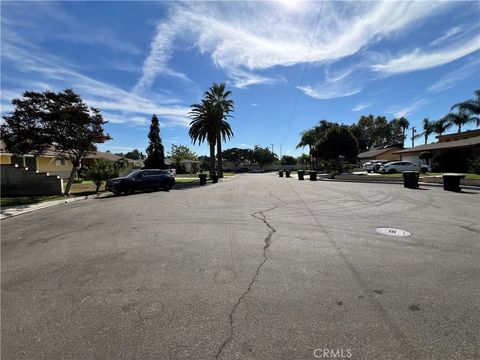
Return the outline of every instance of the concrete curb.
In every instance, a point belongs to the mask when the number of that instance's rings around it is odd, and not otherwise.
[[[95,194],[84,196],[75,197],[52,201],[48,201],[41,203],[26,205],[20,205],[8,207],[2,207],[1,209],[0,220],[4,220],[13,217],[21,215],[53,206],[84,200],[99,198],[111,195],[110,193],[103,193],[101,194]],[[8,213],[12,211],[12,213]]]
[[[379,184],[389,184],[404,185],[403,181],[391,181],[393,180],[385,181],[379,181],[381,180],[371,181],[359,179],[358,180],[348,179],[332,179],[320,178],[319,181],[323,181],[344,182],[354,182],[358,183]],[[421,186],[432,187],[439,187],[443,188],[443,184],[419,182],[420,187]],[[475,190],[480,191],[480,187],[465,185],[460,185],[462,189],[464,189]]]

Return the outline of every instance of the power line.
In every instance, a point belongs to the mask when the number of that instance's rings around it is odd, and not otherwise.
[[[317,31],[320,18],[325,0],[322,0],[322,2],[318,13],[314,30],[309,50],[306,62],[305,63],[301,78],[300,83],[298,87],[293,109],[291,114],[286,132],[282,142],[285,142],[291,128],[292,121],[295,113],[299,98],[300,94],[300,89],[303,85],[304,80],[307,68],[310,61],[311,52],[312,50]]]

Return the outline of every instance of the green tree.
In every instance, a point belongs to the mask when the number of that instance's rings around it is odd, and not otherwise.
[[[215,174],[215,147],[218,137],[218,133],[225,140],[233,136],[233,132],[229,124],[224,119],[220,112],[222,110],[211,101],[204,99],[200,103],[191,105],[192,110],[189,112],[192,119],[190,124],[189,135],[194,145],[198,141],[199,144],[207,141],[210,148],[210,178]]]
[[[453,105],[451,109],[452,110],[456,108],[461,112],[466,112],[472,115],[479,115],[480,113],[480,89],[475,91],[474,92],[475,98]],[[480,123],[477,119],[477,126],[480,126]]]
[[[111,139],[109,135],[104,133],[103,125],[107,123],[103,118],[99,109],[87,106],[80,96],[70,89],[67,89],[62,92],[57,93],[50,91],[43,92],[45,104],[44,120],[46,125],[47,132],[52,140],[55,150],[59,152],[72,163],[72,169],[65,190],[65,195],[68,195],[76,173],[80,167],[83,158],[97,150],[96,144],[101,143]]]
[[[452,125],[447,119],[443,118],[433,122],[433,132],[439,135],[442,135],[448,128],[452,126]]]
[[[404,132],[402,124],[400,120],[400,119],[393,118],[388,124],[385,133],[384,144],[382,145],[393,145],[402,144],[403,147],[404,139]]]
[[[426,145],[428,141],[428,137],[433,133],[434,133],[435,128],[434,127],[434,122],[430,121],[428,118],[424,118],[423,121],[422,125],[423,129],[423,132],[419,133],[416,136],[415,134],[415,138],[418,138],[422,136],[424,137],[424,141],[425,145]]]
[[[405,145],[406,136],[406,132],[410,125],[408,120],[404,117],[400,117],[398,120],[398,122],[402,129],[402,147],[406,146]]]
[[[8,115],[3,116],[4,122],[0,128],[0,135],[5,144],[6,150],[18,156],[26,154],[33,154],[35,158],[44,153],[50,146],[53,142],[53,138],[46,127],[45,116],[47,110],[45,100],[44,94],[30,91],[25,91],[22,98],[14,98],[11,102],[14,107],[13,112]]]
[[[145,163],[145,168],[156,169],[165,169],[165,162],[164,149],[160,135],[160,128],[159,121],[156,115],[154,113],[151,120],[150,130],[148,136],[149,144],[146,150],[147,156]]]
[[[82,172],[85,179],[93,181],[96,186],[96,192],[98,192],[103,183],[109,179],[118,176],[118,172],[112,163],[104,159],[96,159],[93,165],[85,167]]]
[[[231,91],[226,91],[225,87],[225,83],[217,84],[213,83],[211,87],[206,91],[204,95],[206,100],[212,103],[218,109],[217,113],[219,117],[216,122],[224,121],[226,122],[227,118],[231,117],[230,113],[234,111],[234,104],[233,100],[229,99],[230,95],[232,94]],[[222,138],[225,142],[226,139],[220,131],[217,134],[216,146],[217,144],[217,153],[218,175],[221,179],[223,176],[223,170],[222,147]]]
[[[251,152],[253,151],[249,149],[231,148],[227,149],[222,152],[222,157],[226,160],[230,162],[234,163],[235,170],[237,169],[240,164],[246,160],[250,162],[252,157]]]
[[[448,114],[444,117],[444,119],[453,125],[457,126],[458,128],[458,133],[460,133],[463,126],[467,124],[472,122],[476,122],[478,126],[480,122],[480,118],[472,115],[472,113],[464,109],[460,109],[457,113],[452,112]]]
[[[296,165],[297,161],[295,157],[287,155],[283,155],[281,159],[281,165]]]
[[[129,163],[127,159],[128,158],[123,157],[122,158],[117,160],[113,163],[113,167],[115,170],[117,176],[124,170],[128,168]]]
[[[277,159],[276,155],[268,148],[269,147],[263,148],[257,145],[254,147],[253,154],[253,159],[257,164],[263,168],[264,166],[272,164]]]
[[[128,152],[124,155],[124,157],[132,160],[138,160],[143,159],[144,156],[143,155],[138,149],[133,149],[132,151]]]
[[[340,156],[342,156],[346,159],[352,160],[357,158],[358,152],[358,145],[357,141],[350,131],[348,126],[342,125],[336,125],[327,130],[326,134],[320,140],[316,145],[314,150],[315,156],[331,163],[337,171],[341,171],[341,167]]]
[[[190,149],[186,146],[182,145],[178,145],[172,144],[171,149],[169,153],[169,155],[174,164],[178,174],[179,173],[183,171],[184,171],[184,169],[181,163],[182,160],[197,160],[198,158],[197,154]]]

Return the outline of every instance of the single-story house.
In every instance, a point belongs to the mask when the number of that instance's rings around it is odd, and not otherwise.
[[[480,130],[472,130],[464,132],[437,136],[438,142],[430,144],[417,146],[396,151],[395,153],[401,157],[401,160],[410,161],[423,164],[423,160],[419,159],[419,155],[425,151],[431,152],[433,156],[431,163],[433,170],[446,171],[457,171],[464,172],[468,170],[468,166],[467,161],[476,156],[480,156]]]
[[[62,178],[69,178],[72,167],[72,164],[70,160],[66,159],[63,155],[52,148],[45,151],[45,153],[36,158],[31,154],[27,154],[20,156],[7,152],[3,141],[0,141],[0,164],[16,164],[31,169],[35,169],[41,172],[47,173],[51,175],[56,175]],[[94,160],[102,158],[108,161],[115,162],[123,157],[107,152],[102,152],[98,151],[82,159],[82,165],[87,166],[93,164]],[[122,173],[122,175],[130,172],[134,168],[139,168],[143,167],[143,161],[140,161],[127,159],[129,163],[128,167]]]
[[[362,165],[367,162],[373,160],[389,160],[391,161],[400,160],[400,155],[396,154],[395,152],[402,149],[398,147],[383,147],[381,148],[374,148],[364,152],[358,154],[358,157]]]

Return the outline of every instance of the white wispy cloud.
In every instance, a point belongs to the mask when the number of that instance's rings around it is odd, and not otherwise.
[[[81,94],[85,101],[91,106],[97,107],[106,113],[106,119],[111,119],[112,123],[130,123],[140,125],[145,123],[144,114],[148,117],[155,113],[160,117],[164,126],[179,126],[186,127],[189,123],[188,113],[191,108],[172,103],[171,99],[154,96],[158,101],[154,102],[149,98],[143,97],[110,84],[105,83],[84,75],[77,71],[64,66],[65,61],[44,53],[35,52],[35,53],[4,41],[2,45],[2,59],[10,61],[20,72],[30,75],[17,81],[32,90],[45,90],[44,85],[48,85],[48,89],[59,90],[69,86]],[[30,81],[32,72],[41,80]],[[2,97],[6,90],[2,89]]]
[[[461,67],[444,75],[439,79],[430,85],[427,89],[427,91],[432,92],[439,92],[444,91],[450,89],[454,87],[459,83],[472,77],[478,76],[480,69],[480,60],[477,56]]]
[[[356,111],[354,112],[360,111],[372,105],[372,103],[359,103],[361,104],[357,104],[354,108],[353,106],[352,111]]]
[[[422,108],[426,105],[431,102],[431,98],[421,98],[411,102],[408,104],[401,106],[397,106],[390,109],[384,112],[395,115],[393,116],[395,117],[406,117],[412,115],[416,113]]]
[[[460,34],[464,32],[464,30],[462,26],[456,26],[448,30],[440,37],[432,41],[429,45],[432,46],[436,46],[444,43],[450,40],[455,38]]]
[[[175,36],[175,30],[170,24],[164,23],[160,23],[156,29],[156,34],[150,45],[150,53],[144,62],[142,70],[142,75],[134,89],[135,92],[141,91],[151,86],[157,75],[161,74],[178,78],[185,81],[191,81],[185,74],[173,70],[169,67],[168,63],[172,56],[173,51],[172,47]]]
[[[228,4],[213,2],[193,2],[174,5],[169,19],[158,25],[151,50],[144,67],[144,73],[136,86],[143,87],[150,85],[156,75],[170,71],[166,65],[177,41],[183,41],[190,45],[194,45],[200,53],[209,55],[218,67],[225,70],[236,86],[241,87],[278,81],[258,72],[278,66],[291,66],[304,63],[310,50],[311,36],[319,6],[319,2],[301,2],[294,13],[274,2],[234,2]],[[364,2],[355,3],[325,2],[316,38],[311,50],[309,61],[316,63],[327,63],[350,56],[383,38],[407,29],[450,5],[443,2]],[[310,94],[324,96],[322,90],[312,86],[305,86],[305,91]]]
[[[391,75],[431,68],[446,64],[480,50],[480,36],[476,35],[467,41],[460,41],[450,46],[428,52],[418,49],[391,59],[382,64],[376,64],[372,66],[373,70],[384,74]]]

